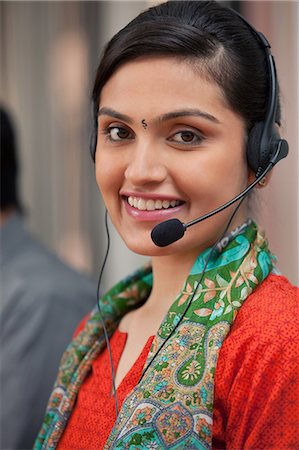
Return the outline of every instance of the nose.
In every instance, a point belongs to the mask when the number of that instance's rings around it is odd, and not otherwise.
[[[162,153],[162,149],[158,149],[156,144],[149,142],[143,142],[136,145],[134,151],[132,151],[125,171],[125,178],[134,186],[141,186],[149,184],[158,184],[162,182],[166,179],[168,173],[163,154]]]

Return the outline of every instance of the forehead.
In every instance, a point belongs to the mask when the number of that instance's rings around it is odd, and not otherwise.
[[[148,108],[149,110],[157,108],[179,108],[183,104],[196,107],[202,106],[229,109],[221,90],[217,84],[209,79],[202,66],[189,60],[167,57],[151,57],[129,62],[121,66],[111,77],[103,87],[100,98],[100,107],[104,106],[117,108],[139,109]]]

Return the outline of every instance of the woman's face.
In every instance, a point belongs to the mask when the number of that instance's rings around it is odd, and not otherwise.
[[[241,192],[248,184],[248,171],[245,154],[245,127],[242,118],[228,107],[218,86],[202,77],[191,64],[172,58],[160,58],[156,57],[130,62],[118,69],[105,85],[101,93],[98,122],[98,136],[96,156],[96,178],[111,219],[119,233],[129,248],[137,253],[154,256],[184,253],[196,255],[206,247],[213,244],[222,234],[236,205],[188,229],[182,239],[164,248],[156,247],[149,234],[156,224],[171,218],[176,218],[186,223],[220,206]],[[246,212],[243,206],[234,219],[231,228],[246,219]]]

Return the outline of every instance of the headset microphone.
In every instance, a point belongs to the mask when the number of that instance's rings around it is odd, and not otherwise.
[[[200,217],[192,221],[185,224],[178,219],[175,218],[162,222],[154,227],[151,233],[151,238],[155,245],[162,247],[170,245],[183,237],[187,228],[201,222],[222,211],[243,198],[256,186],[273,167],[278,161],[287,156],[288,152],[288,143],[284,140],[280,138],[276,151],[265,170],[243,191],[238,195],[223,205]]]

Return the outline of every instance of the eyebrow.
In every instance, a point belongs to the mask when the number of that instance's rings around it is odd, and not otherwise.
[[[221,122],[214,116],[204,111],[197,109],[182,109],[184,110],[179,110],[166,113],[158,117],[158,122],[164,122],[173,119],[186,116],[192,117],[191,116],[201,117],[214,123],[220,124]],[[98,110],[98,116],[103,115],[107,115],[109,116],[131,124],[133,123],[133,119],[127,115],[118,112],[110,108],[106,107],[103,107]]]
[[[201,117],[208,120],[218,124],[222,123],[216,118],[216,117],[206,112],[202,111],[198,109],[187,109],[185,110],[179,110],[167,113],[162,115],[159,119],[159,121],[165,121],[180,117],[187,116],[194,116]]]
[[[110,108],[106,107],[103,107],[98,110],[98,116],[102,115],[106,115],[126,122],[130,124],[134,123],[133,122],[132,118],[124,114],[118,112]]]

